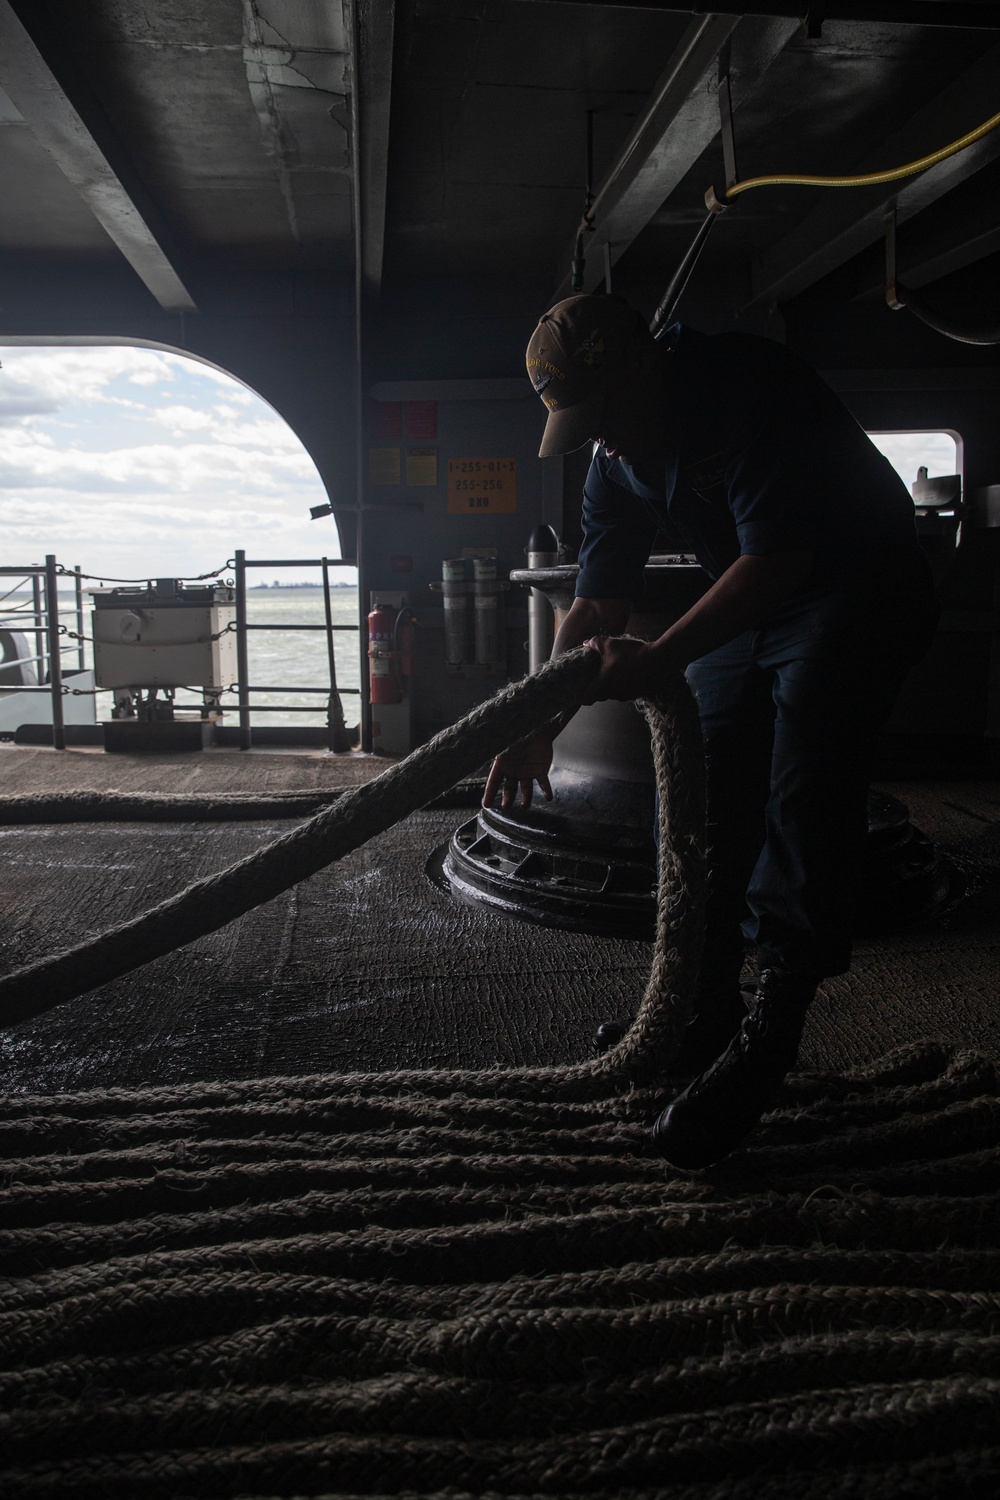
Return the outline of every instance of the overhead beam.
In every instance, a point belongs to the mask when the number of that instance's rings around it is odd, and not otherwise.
[[[689,25],[623,147],[597,189],[588,217],[589,228],[583,246],[586,259],[582,290],[591,293],[605,275],[604,245],[608,245],[613,266],[720,129],[715,73],[718,53],[737,27],[738,17],[713,15]],[[570,273],[577,242],[575,236],[561,262],[554,301],[571,293]]]
[[[608,246],[612,266],[621,257],[721,130],[718,55],[730,38],[729,72],[732,106],[736,110],[753,95],[768,69],[798,28],[798,21],[749,19],[742,22],[733,14],[711,14],[690,24],[614,163],[599,186],[587,219],[593,227],[585,233],[584,250],[587,260],[582,289],[591,292],[605,276],[604,245]],[[575,237],[561,264],[555,299],[568,295]]]
[[[0,83],[35,136],[162,308],[169,311],[196,312],[194,301],[150,227],[8,1],[0,0]]]
[[[778,0],[751,1],[734,8],[734,15],[796,19],[800,23],[819,29],[826,21],[843,21],[969,29],[1000,30],[1000,15],[996,3],[968,3],[964,0],[902,0],[852,0],[823,0],[818,4],[809,4],[807,0],[790,0],[790,4]],[[614,8],[648,10],[702,16],[714,13],[716,8],[709,3],[699,4],[692,0],[682,3],[672,0],[541,0],[541,3],[594,4]]]
[[[995,208],[995,187],[988,192],[972,181],[948,200],[910,222],[896,243],[896,265],[898,278],[909,288],[919,289],[967,268],[986,258],[1000,253],[1000,231]],[[845,292],[852,300],[885,290],[886,278],[886,247],[882,243],[873,245],[853,262],[846,275],[837,279],[837,293]],[[989,175],[995,184],[997,173],[993,170]]]
[[[359,163],[361,178],[358,200],[361,216],[361,271],[365,295],[376,298],[381,288],[385,236],[395,4],[393,0],[357,0],[357,56],[355,60],[355,73],[359,95]]]
[[[325,0],[318,4],[305,4],[300,0],[242,0],[243,59],[249,93],[283,201],[290,234],[297,245],[325,232],[316,212],[316,181],[325,181],[329,192],[334,174],[350,175],[349,82],[352,54],[342,0]]]
[[[959,243],[936,254],[931,254],[919,259],[914,266],[907,265],[902,275],[907,285],[918,289],[965,268],[1000,251],[1000,226],[994,226],[965,238]]]
[[[794,297],[883,237],[885,212],[895,202],[898,224],[907,221],[1000,156],[1000,130],[996,130],[961,152],[912,178],[866,188],[824,190],[818,203],[793,229],[758,258],[752,269],[750,306],[774,304]],[[997,110],[997,80],[1000,75],[1000,46],[993,46],[973,67],[954,81],[865,159],[841,166],[838,170],[855,176],[885,170],[930,153],[974,128]],[[775,190],[765,187],[754,191],[762,195]],[[731,212],[739,213],[738,201]]]

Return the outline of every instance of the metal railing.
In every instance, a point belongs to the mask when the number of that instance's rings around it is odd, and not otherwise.
[[[342,694],[360,695],[360,688],[338,687],[333,634],[340,631],[358,633],[360,625],[333,623],[330,590],[329,569],[334,566],[354,566],[349,562],[339,558],[285,559],[249,559],[241,549],[234,553],[239,728],[241,749],[251,749],[253,736],[251,713],[272,712],[290,713],[315,712],[313,708],[289,704],[251,705],[251,694],[282,692],[322,695],[328,699],[328,748],[338,753],[351,749],[341,699]],[[248,632],[259,631],[323,631],[326,635],[328,673],[329,681],[326,687],[284,684],[279,687],[249,683]],[[248,568],[320,567],[322,572],[325,624],[281,622],[252,623],[247,621],[246,578]]]
[[[16,590],[16,585],[0,602],[0,627],[16,630],[26,621],[25,633],[34,636],[35,650],[34,655],[2,661],[2,668],[34,663],[45,664],[47,681],[36,684],[12,684],[9,690],[20,693],[46,693],[51,699],[54,749],[66,749],[63,697],[67,690],[63,683],[62,657],[65,652],[75,652],[80,670],[85,666],[82,640],[76,647],[62,641],[63,630],[59,620],[58,581],[60,577],[74,579],[77,634],[83,635],[82,577],[79,565],[70,570],[60,567],[54,555],[46,555],[45,565],[0,566],[0,576],[31,582],[31,606],[18,604],[5,611],[3,605]]]
[[[342,694],[360,696],[361,689],[338,686],[334,640],[335,632],[359,633],[359,625],[333,622],[329,571],[332,566],[355,566],[340,558],[280,559],[249,559],[241,549],[234,553],[237,666],[238,680],[230,690],[237,695],[240,748],[252,748],[252,713],[316,713],[316,708],[291,704],[251,704],[252,693],[291,693],[321,696],[327,699],[327,737],[330,750],[340,752],[352,749],[343,712]],[[84,645],[83,576],[79,564],[70,569],[58,564],[55,555],[46,555],[45,565],[0,566],[0,577],[31,583],[31,603],[19,601],[5,612],[5,600],[17,591],[17,583],[0,601],[0,627],[18,630],[34,638],[34,654],[2,661],[2,668],[39,663],[39,684],[12,684],[11,691],[48,694],[52,704],[53,744],[56,749],[66,749],[63,697],[71,690],[63,683],[63,655],[74,652],[80,671],[85,669]],[[313,567],[321,568],[325,621],[319,624],[247,621],[247,569],[278,568]],[[285,683],[277,686],[249,682],[249,631],[322,631],[326,635],[328,683],[324,686]],[[66,639],[66,627],[59,621],[58,580],[73,580],[75,596],[76,645]]]

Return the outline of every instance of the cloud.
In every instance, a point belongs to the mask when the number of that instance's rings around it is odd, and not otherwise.
[[[173,446],[164,444],[139,446],[108,453],[92,453],[78,447],[60,451],[40,446],[11,453],[0,448],[0,490],[58,487],[66,492],[103,493],[127,489],[137,494],[234,492],[234,481],[238,481],[241,489],[263,494],[280,494],[290,485],[316,486],[315,470],[307,454],[271,453],[265,450],[220,444],[192,444]]]
[[[123,534],[168,537],[177,532],[190,533],[191,529],[233,531],[234,513],[232,505],[222,504],[214,506],[192,505],[188,497],[173,494],[169,506],[162,505],[159,499],[110,497],[94,494],[79,498],[70,511],[74,524],[86,533],[95,527]],[[63,523],[67,513],[63,497],[59,492],[50,491],[41,494],[13,495],[5,504],[5,531],[15,535],[44,526]],[[257,509],[243,505],[239,512],[239,528],[273,528],[276,524],[275,512],[269,508]]]
[[[151,419],[177,432],[205,431],[212,428],[217,422],[216,412],[209,410],[199,410],[188,406],[178,405],[169,405],[150,413]]]
[[[70,566],[79,561],[85,572],[97,577],[193,576],[224,563],[241,546],[253,557],[306,557],[336,554],[335,537],[327,525],[321,528],[309,520],[307,512],[283,513],[269,504],[250,503],[238,493],[220,497],[218,505],[202,505],[184,496],[81,496],[69,506],[58,491],[38,491],[12,495],[4,503],[5,554],[9,562],[36,561],[48,551]]]
[[[172,357],[158,351],[126,347],[80,347],[71,348],[29,347],[7,348],[3,354],[3,369],[0,373],[0,392],[13,386],[33,395],[40,395],[61,403],[99,400],[109,384],[123,376],[140,385],[174,380]]]
[[[14,562],[55,551],[60,560],[79,560],[86,571],[124,578],[156,572],[192,577],[244,546],[262,556],[308,556],[336,551],[336,536],[329,524],[321,531],[308,520],[308,506],[327,500],[315,466],[296,435],[266,402],[222,372],[173,354],[132,348],[17,348],[4,350],[0,382],[0,499],[5,525],[5,550]]]
[[[211,438],[213,444],[244,450],[252,449],[262,454],[300,454],[304,452],[301,441],[284,420],[265,408],[257,414],[244,416],[223,404],[202,408],[172,404],[148,412],[150,422],[166,427],[174,434],[199,433]]]
[[[132,384],[143,386],[151,386],[173,378],[172,372],[159,369],[138,369],[130,372],[128,378]]]
[[[242,414],[224,404],[205,408],[175,403],[147,409],[129,430],[105,428],[105,443],[95,447],[94,416],[87,429],[75,422],[69,436],[64,422],[52,423],[56,434],[32,423],[13,424],[0,430],[0,490],[57,486],[69,492],[105,493],[127,488],[137,493],[174,492],[179,494],[229,492],[237,482],[242,491],[278,495],[292,488],[320,489],[314,464],[291,429],[262,404],[262,412]],[[163,442],[156,433],[164,428],[175,441]]]
[[[886,457],[909,486],[916,477],[919,466],[926,466],[931,475],[953,474],[957,469],[956,442],[948,432],[923,432],[870,433],[873,442]]]
[[[0,394],[0,425],[15,421],[20,421],[28,417],[54,414],[58,409],[58,402],[51,398],[28,391],[21,393]]]

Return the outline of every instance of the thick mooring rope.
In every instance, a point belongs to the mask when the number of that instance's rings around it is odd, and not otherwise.
[[[300,818],[321,811],[349,793],[348,786],[264,793],[188,792],[135,793],[116,790],[54,791],[0,795],[0,825],[19,826],[60,823],[143,822],[161,823],[184,822],[227,822]],[[466,806],[477,801],[483,787],[481,781],[458,782],[454,788],[430,800],[425,806],[436,807]]]
[[[262,795],[219,793],[137,793],[91,790],[84,791],[19,793],[0,796],[0,825],[34,825],[46,823],[113,822],[239,821],[263,818],[293,818],[316,813],[346,795],[343,787],[324,790],[292,791]]]
[[[314,1077],[0,1099],[0,1225],[0,1492],[8,1500],[174,1500],[186,1497],[407,1496],[414,1500],[598,1496],[634,1500],[992,1498],[1000,1485],[1000,1251],[997,1247],[1000,1103],[994,1069],[976,1056],[920,1044],[850,1076],[799,1076],[739,1158],[697,1178],[669,1171],[652,1150],[647,1120],[661,1101],[652,1090],[620,1090],[611,1076],[589,1100],[565,1098],[545,1073],[501,1075],[477,1095],[461,1075]]]
[[[599,668],[597,654],[580,649],[504,690],[374,780],[344,795],[293,831],[224,870],[196,882],[134,920],[114,926],[103,934],[0,979],[0,1025],[14,1024],[121,975],[216,929],[277,895],[360,846],[473,771],[499,749],[509,745],[564,708],[576,705]]]
[[[661,896],[655,968],[633,1032],[609,1059],[568,1068],[274,1078],[0,1100],[0,1492],[6,1500],[286,1500],[299,1496],[453,1500],[952,1500],[1000,1493],[1000,1102],[995,1068],[977,1055],[922,1042],[848,1075],[797,1075],[743,1152],[713,1171],[691,1176],[670,1170],[654,1152],[648,1122],[665,1100],[662,1073],[697,966],[702,901],[696,716],[680,687],[651,713],[661,799]]]
[[[580,700],[600,669],[599,655],[580,648],[551,662],[537,673],[510,686],[370,782],[347,793],[289,833],[220,872],[204,878],[135,919],[0,979],[0,1027],[22,1022],[221,927],[340,858],[453,786],[499,751]],[[609,1069],[639,1080],[661,1070],[676,1044],[700,956],[703,896],[703,766],[697,710],[682,676],[676,675],[663,702],[646,704],[660,794],[661,848],[659,920],[647,997],[636,1028],[607,1059],[574,1069],[555,1069],[552,1085],[563,1090],[592,1085]],[[470,1087],[479,1087],[491,1074],[470,1074]]]

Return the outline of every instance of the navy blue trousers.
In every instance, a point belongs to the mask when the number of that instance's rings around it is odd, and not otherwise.
[[[864,575],[811,588],[764,623],[690,665],[686,675],[699,703],[707,760],[709,887],[703,981],[738,970],[746,940],[756,946],[761,967],[776,965],[815,978],[846,972],[867,828],[866,804],[874,747],[906,674],[930,644],[938,614],[923,556],[917,553],[866,568]]]

